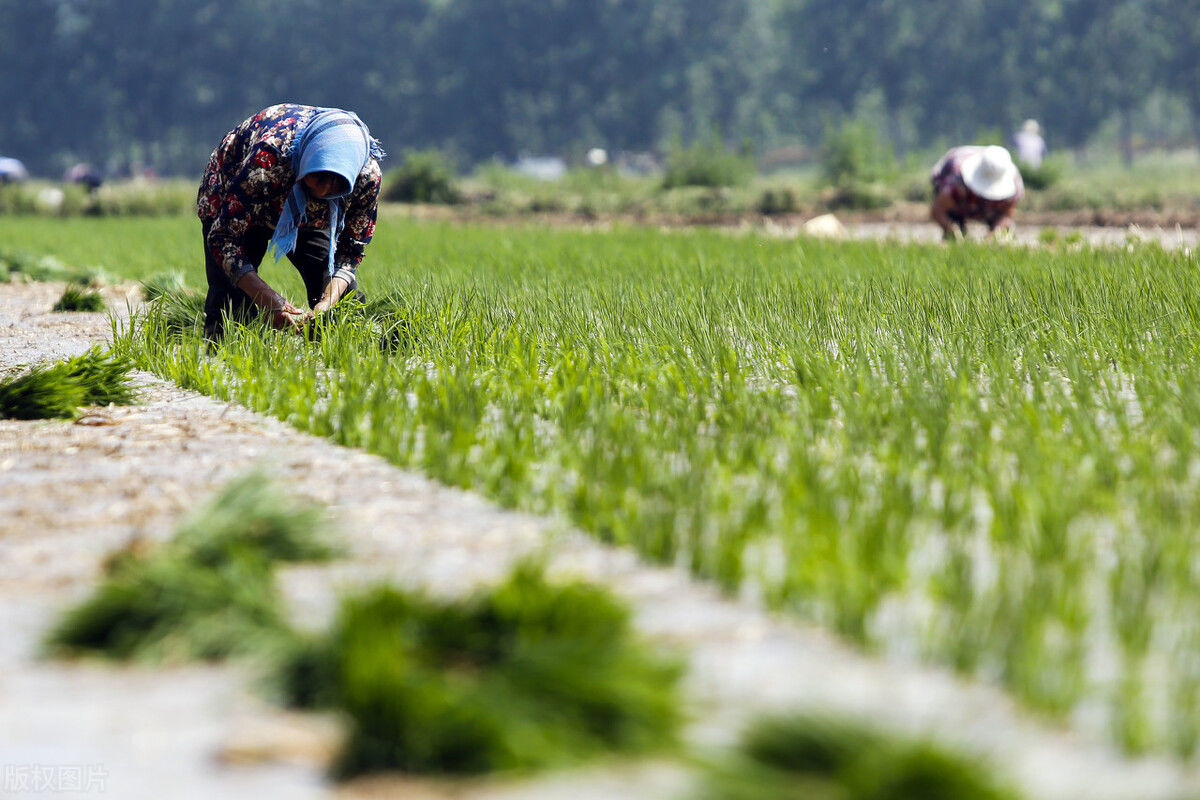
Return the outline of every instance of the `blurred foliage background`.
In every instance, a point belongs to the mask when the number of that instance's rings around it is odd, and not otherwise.
[[[974,0],[966,3],[786,0],[351,0],[333,4],[305,0],[105,0],[0,0],[0,154],[22,159],[36,175],[55,176],[75,161],[91,161],[111,176],[150,169],[161,175],[196,175],[223,132],[266,105],[288,101],[354,108],[393,152],[438,148],[462,171],[491,158],[510,160],[525,152],[579,158],[591,147],[666,155],[671,148],[724,141],[731,152],[754,154],[762,165],[804,155],[847,122],[874,127],[898,155],[1007,134],[1029,116],[1044,123],[1051,151],[1102,143],[1129,158],[1144,147],[1191,147],[1200,99],[1200,69],[1193,55],[1200,40],[1200,0]]]

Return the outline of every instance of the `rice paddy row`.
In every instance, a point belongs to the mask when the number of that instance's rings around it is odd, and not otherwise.
[[[1194,533],[1200,514],[1200,285],[1191,255],[1152,248],[1058,252],[967,246],[953,248],[767,241],[702,232],[671,234],[635,230],[600,233],[423,226],[380,234],[362,271],[373,303],[361,314],[340,314],[310,342],[253,328],[236,329],[213,354],[193,331],[180,333],[161,310],[139,319],[117,345],[140,365],[196,389],[233,400],[517,507],[560,515],[586,530],[833,628],[871,648],[931,660],[1004,684],[1033,708],[1109,734],[1128,749],[1194,753],[1200,740],[1200,634]],[[139,262],[171,263],[132,246]]]

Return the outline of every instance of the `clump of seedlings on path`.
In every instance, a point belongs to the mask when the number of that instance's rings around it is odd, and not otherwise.
[[[750,725],[734,755],[710,763],[703,787],[696,795],[696,800],[903,800],[1017,800],[1018,794],[983,763],[929,741],[888,732],[850,718],[798,714],[761,718]]]
[[[604,751],[631,753],[668,749],[674,744],[681,719],[677,686],[681,664],[656,654],[632,634],[628,610],[604,589],[581,582],[551,583],[535,564],[523,564],[503,583],[464,600],[443,601],[385,586],[346,600],[332,629],[322,636],[299,640],[280,666],[278,683],[293,706],[338,708],[351,720],[351,733],[334,769],[343,776],[378,770],[399,770],[421,773],[475,773],[563,766]]]
[[[67,285],[59,299],[51,309],[55,312],[93,312],[102,311],[105,306],[104,299],[98,291],[75,285]]]
[[[217,659],[261,650],[289,634],[274,582],[275,563],[320,560],[332,557],[334,550],[321,533],[322,513],[317,507],[297,502],[274,489],[261,474],[252,474],[234,482],[187,519],[169,542],[145,552],[120,552],[109,559],[103,581],[86,601],[67,611],[47,639],[48,652],[58,655],[94,654],[120,660],[136,658],[155,660]]]
[[[45,639],[48,654],[176,661],[256,654],[276,663],[272,683],[290,706],[341,710],[351,729],[334,771],[343,776],[392,768],[418,772],[469,773],[562,766],[605,751],[630,753],[666,749],[674,745],[681,717],[677,687],[682,665],[653,651],[633,636],[627,608],[604,589],[580,582],[549,583],[539,565],[522,564],[504,583],[463,600],[443,601],[385,586],[346,599],[333,629],[323,634],[299,633],[289,626],[273,579],[276,564],[327,559],[337,554],[321,532],[321,514],[274,491],[260,474],[237,480],[187,520],[169,542],[145,551],[122,551],[109,559],[104,579],[88,599],[67,611]]]
[[[128,405],[137,401],[131,381],[132,360],[126,355],[102,351],[96,346],[85,353],[54,364],[35,366],[16,376],[0,383],[0,418],[21,419],[71,419],[77,416],[81,406],[98,405]]]

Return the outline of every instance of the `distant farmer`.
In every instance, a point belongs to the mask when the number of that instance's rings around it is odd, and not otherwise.
[[[383,150],[363,122],[351,111],[281,103],[263,110],[229,132],[211,156],[199,190],[197,207],[204,235],[208,292],[205,304],[205,335],[217,339],[223,334],[223,315],[245,320],[259,308],[276,328],[297,331],[309,320],[357,289],[356,271],[375,229]],[[275,261],[286,254],[303,279],[311,312],[300,311],[270,287],[256,271],[269,247],[274,249]]]
[[[103,179],[99,172],[92,165],[85,162],[75,164],[65,172],[63,178],[65,182],[85,187],[90,194],[96,192],[103,183]]]
[[[1024,195],[1023,181],[1007,149],[997,146],[960,146],[950,150],[937,162],[931,173],[934,196],[931,209],[931,217],[942,229],[946,240],[966,233],[966,222],[970,220],[983,221],[988,227],[990,237],[996,230],[1011,227],[1016,204]]]
[[[1046,145],[1041,133],[1041,127],[1035,119],[1027,119],[1013,137],[1013,142],[1019,162],[1032,168],[1039,167],[1047,152]]]
[[[20,183],[25,181],[29,178],[29,174],[26,168],[22,162],[15,158],[7,157],[0,157],[0,184],[15,183]]]

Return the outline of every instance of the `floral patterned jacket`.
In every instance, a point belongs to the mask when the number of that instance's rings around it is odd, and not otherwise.
[[[263,228],[273,231],[282,211],[283,205],[297,180],[291,157],[296,134],[319,110],[313,106],[281,104],[266,108],[231,130],[212,154],[199,189],[197,204],[198,217],[208,225],[207,246],[234,284],[258,266],[247,262],[242,239],[250,228]],[[344,229],[336,244],[335,269],[349,271],[348,280],[352,279],[375,229],[381,170],[377,160],[369,159],[347,200]],[[322,228],[329,226],[329,210],[326,201],[310,199],[305,212],[306,220],[301,227]]]
[[[947,195],[951,201],[948,213],[952,219],[984,221],[989,227],[995,227],[999,220],[1006,216],[1024,196],[1024,188],[1022,179],[1018,172],[1016,177],[1017,191],[1013,197],[1002,200],[989,200],[978,195],[967,187],[962,176],[962,162],[969,156],[981,149],[977,146],[961,146],[950,149],[937,163],[930,172],[934,195]]]

